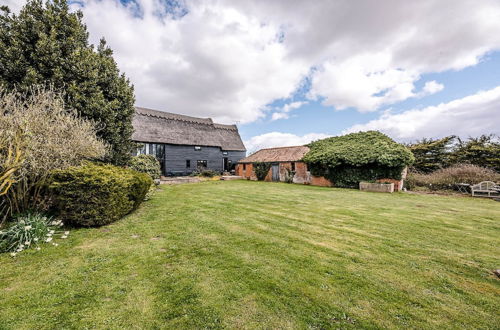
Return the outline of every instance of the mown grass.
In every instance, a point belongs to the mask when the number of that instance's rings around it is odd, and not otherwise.
[[[499,328],[500,282],[490,271],[500,267],[500,203],[488,200],[427,195],[363,193],[359,191],[295,185],[241,181],[166,186],[136,212],[111,225],[97,229],[76,229],[59,247],[48,246],[40,251],[26,251],[15,258],[0,254],[0,328],[11,329],[98,328],[350,328]]]

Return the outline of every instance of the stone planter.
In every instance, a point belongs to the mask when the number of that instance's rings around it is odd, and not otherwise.
[[[394,191],[394,183],[378,183],[360,182],[359,184],[359,188],[361,191],[382,192],[389,193],[393,193]]]

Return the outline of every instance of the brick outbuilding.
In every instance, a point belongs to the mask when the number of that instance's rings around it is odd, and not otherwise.
[[[306,146],[292,146],[290,147],[281,147],[262,149],[247,157],[240,160],[236,166],[235,170],[237,175],[250,180],[257,180],[254,170],[254,163],[269,163],[271,167],[264,181],[286,182],[291,181],[298,184],[308,184],[318,186],[330,187],[335,185],[331,181],[324,177],[313,176],[308,169],[306,163],[302,161],[303,157],[310,149]],[[399,180],[391,179],[383,179],[377,181],[384,182],[393,182],[395,191],[400,191],[403,186],[403,179]]]

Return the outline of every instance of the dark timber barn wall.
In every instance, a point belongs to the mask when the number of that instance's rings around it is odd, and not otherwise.
[[[134,132],[132,136],[133,140],[142,144],[143,148],[138,151],[140,153],[153,154],[162,162],[162,175],[186,175],[198,169],[198,161],[206,162],[206,169],[220,172],[233,169],[237,162],[246,156],[246,151],[236,126],[219,124],[215,123],[209,118],[198,118],[154,110],[136,107],[136,113],[133,119]],[[188,168],[187,161],[191,164]]]
[[[223,171],[223,158],[226,157],[231,161],[234,166],[241,159],[245,157],[246,153],[245,151],[227,151],[228,155],[223,155],[220,147],[211,147],[201,146],[201,150],[195,150],[194,146],[178,145],[166,145],[165,148],[166,169],[170,172],[190,172],[196,169],[197,160],[207,160],[207,168],[218,172]],[[191,168],[186,168],[186,160],[190,159]]]

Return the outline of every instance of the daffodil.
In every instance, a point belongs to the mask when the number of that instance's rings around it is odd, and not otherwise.
[[[32,226],[30,225],[27,226],[26,225],[24,229],[27,230],[31,230],[32,228]]]

